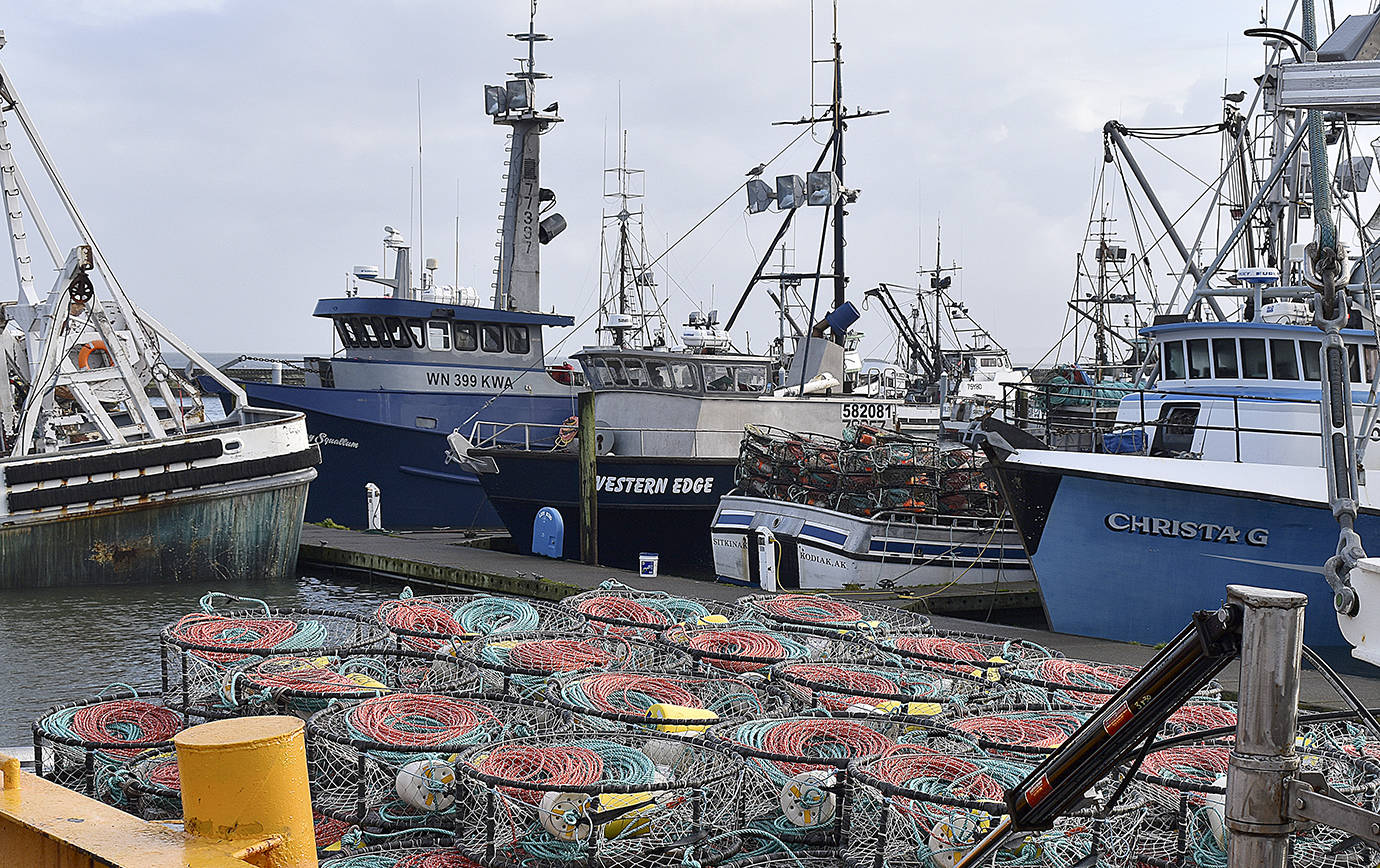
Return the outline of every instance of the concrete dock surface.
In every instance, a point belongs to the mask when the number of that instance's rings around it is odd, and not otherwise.
[[[307,524],[303,525],[298,570],[308,573],[331,572],[411,583],[416,593],[485,592],[554,600],[594,588],[609,578],[639,588],[660,590],[677,595],[730,602],[756,590],[738,585],[662,574],[651,580],[632,571],[483,548],[486,539],[467,532],[434,531],[390,533],[365,532]],[[937,592],[835,591],[831,596],[883,604],[929,613],[936,629],[966,631],[1029,640],[1076,659],[1141,666],[1157,653],[1154,647],[997,623],[1004,612],[1038,607],[1038,594],[1028,583],[1011,583],[1002,587],[955,585]],[[1342,709],[1346,705],[1319,672],[1305,667],[1301,682],[1301,706],[1318,709]],[[1369,708],[1380,707],[1380,672],[1374,677],[1346,674],[1344,680]],[[1239,681],[1239,664],[1233,663],[1219,676],[1224,692],[1234,697]],[[1185,611],[1185,625],[1192,614]]]

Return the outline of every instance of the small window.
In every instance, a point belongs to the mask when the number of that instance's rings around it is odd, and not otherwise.
[[[415,419],[415,425],[417,428],[428,429],[435,429],[437,426],[437,421],[435,418],[422,416],[417,416]]]
[[[391,347],[393,343],[386,326],[382,317],[377,316],[367,317],[366,321],[372,324],[380,347]]]
[[[992,357],[981,357],[979,361],[980,367],[987,368],[994,368],[999,366],[999,359]]]
[[[666,362],[648,359],[645,363],[649,387],[656,389],[668,389],[673,388]]]
[[[741,392],[761,393],[764,389],[766,380],[766,368],[759,366],[742,366],[737,369],[737,389]]]
[[[411,346],[410,336],[406,327],[400,317],[390,316],[385,318],[385,327],[390,340],[396,348],[407,348]]]
[[[1374,379],[1377,362],[1377,347],[1366,345],[1363,349],[1365,367],[1366,383]]]
[[[670,362],[671,381],[676,389],[687,391],[698,391],[698,383],[693,365],[682,362]]]
[[[1244,377],[1250,379],[1268,379],[1269,373],[1266,351],[1266,343],[1264,339],[1244,338],[1240,340],[1241,363]]]
[[[349,348],[354,348],[359,346],[359,342],[355,335],[354,326],[352,322],[347,318],[341,317],[333,320],[337,332],[344,347]]]
[[[623,365],[629,385],[635,387],[644,387],[647,383],[646,374],[641,360],[630,358],[624,360]]]
[[[1302,366],[1304,379],[1310,381],[1321,381],[1321,362],[1320,358],[1321,346],[1320,341],[1301,341],[1300,346]]]
[[[471,322],[454,322],[453,327],[454,349],[461,351],[475,351],[478,347],[478,333],[476,324]]]
[[[374,317],[361,317],[358,321],[362,339],[361,343],[368,347],[377,347],[381,345],[380,332],[381,321]]]
[[[1185,378],[1185,361],[1182,341],[1172,341],[1164,345],[1164,379],[1169,380],[1179,380]]]
[[[1350,380],[1356,383],[1362,382],[1360,372],[1359,357],[1356,344],[1346,344],[1349,362]]]
[[[508,325],[505,330],[508,351],[515,354],[527,354],[530,350],[530,338],[527,326],[523,325]]]
[[[414,346],[421,347],[427,345],[427,328],[426,321],[418,319],[408,319],[406,322],[407,328]]]
[[[608,359],[606,363],[609,377],[615,386],[628,386],[628,379],[624,372],[622,364],[618,359]]]
[[[1199,404],[1164,404],[1161,409],[1150,451],[1151,456],[1171,456],[1191,451],[1193,445],[1200,408]]]
[[[704,364],[703,368],[707,392],[730,392],[735,389],[734,374],[734,369],[730,366],[718,364]]]
[[[502,325],[491,323],[482,323],[480,327],[480,347],[484,352],[497,353],[504,351]]]
[[[451,334],[450,323],[445,321],[433,320],[427,323],[427,345],[430,350],[437,351],[449,351],[451,347]]]
[[[1236,379],[1239,375],[1235,340],[1230,338],[1214,338],[1212,342],[1214,369],[1214,376],[1219,379]]]
[[[1188,353],[1188,372],[1190,378],[1199,379],[1211,377],[1211,364],[1209,358],[1208,342],[1205,338],[1187,341]]]
[[[608,367],[605,361],[601,358],[592,358],[588,366],[588,371],[590,375],[590,385],[596,388],[609,385],[612,381],[609,375]]]
[[[1271,339],[1270,344],[1272,378],[1280,380],[1299,380],[1299,375],[1297,353],[1297,345],[1293,340],[1281,339]]]

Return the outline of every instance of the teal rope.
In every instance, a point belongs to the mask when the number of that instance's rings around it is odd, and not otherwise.
[[[459,606],[453,616],[465,632],[473,635],[484,636],[500,633],[533,631],[540,626],[540,617],[536,609],[528,603],[512,598],[483,596]]]

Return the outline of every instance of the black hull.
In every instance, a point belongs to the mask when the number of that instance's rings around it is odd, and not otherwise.
[[[720,497],[732,489],[736,459],[654,458],[624,456],[600,456],[596,464],[601,483],[598,498],[599,563],[607,566],[636,570],[639,552],[657,552],[662,571],[694,576],[712,576],[713,562],[710,544],[710,526]],[[550,506],[560,511],[564,525],[564,557],[580,559],[579,469],[575,452],[529,452],[513,449],[478,450],[478,454],[493,458],[500,472],[479,475],[488,497],[522,552],[531,550],[534,517],[542,507]]]

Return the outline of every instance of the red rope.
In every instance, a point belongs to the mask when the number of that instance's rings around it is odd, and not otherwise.
[[[580,601],[577,606],[578,611],[595,619],[621,621],[645,627],[660,627],[669,626],[670,620],[662,613],[644,605],[632,598],[613,595],[591,597]]]
[[[712,655],[709,660],[711,664],[727,671],[742,673],[757,670],[785,658],[786,654],[784,646],[775,637],[760,631],[741,629],[721,629],[713,628],[690,633],[685,644],[691,648]],[[739,658],[756,658],[753,660],[733,660]]]
[[[1038,661],[1035,665],[1037,676],[1058,688],[1064,688],[1061,692],[1069,702],[1097,706],[1104,704],[1110,695],[1125,684],[1139,671],[1135,666],[1098,665],[1062,658],[1049,658]],[[1095,691],[1066,689],[1066,688],[1091,687],[1099,689]]]
[[[150,784],[174,791],[180,791],[180,771],[175,757],[169,757],[153,767],[145,776],[146,781]]]
[[[861,611],[845,602],[831,598],[811,595],[797,595],[787,594],[753,602],[756,606],[784,619],[826,625],[854,625],[865,619]]]
[[[1146,756],[1141,766],[1141,773],[1180,784],[1177,790],[1188,791],[1189,802],[1201,805],[1204,799],[1202,794],[1193,791],[1209,786],[1213,786],[1219,775],[1227,773],[1229,748],[1218,746],[1194,745],[1181,745],[1161,749]],[[1162,784],[1151,784],[1161,789],[1166,789]]]
[[[995,643],[957,639],[943,636],[901,636],[894,640],[894,648],[927,658],[928,663],[935,668],[958,672],[969,672],[974,668],[973,664],[987,664],[992,657],[1000,656],[1001,646]]]
[[[328,817],[318,812],[313,812],[315,840],[318,849],[322,849],[339,842],[352,825],[343,821]]]
[[[439,636],[456,637],[466,635],[466,631],[455,621],[453,610],[426,600],[411,599],[387,601],[376,609],[376,619],[385,626]],[[435,651],[442,645],[440,639],[406,636],[404,642],[420,650]]]
[[[244,677],[250,683],[261,689],[286,689],[302,693],[327,694],[343,692],[356,692],[362,689],[362,685],[345,674],[327,667],[315,665],[314,659],[289,657],[271,659],[246,671]],[[281,667],[270,671],[268,666]]]
[[[787,674],[815,684],[824,684],[841,688],[847,692],[842,694],[816,691],[816,699],[819,704],[832,711],[844,710],[856,703],[859,695],[898,695],[904,691],[898,681],[874,672],[857,670],[829,664],[790,664],[784,669]]]
[[[953,721],[950,725],[961,732],[980,737],[999,744],[1041,748],[1054,748],[1060,746],[1081,723],[1083,719],[1077,715],[1052,711],[1041,711],[1038,718],[1021,715],[998,714],[969,717]]]
[[[895,748],[870,765],[870,773],[879,780],[910,789],[920,789],[916,783],[924,781],[944,781],[946,795],[978,800],[1001,801],[1006,797],[1002,786],[976,764],[960,758],[931,751],[922,747],[902,745]]]
[[[501,787],[504,791],[513,797],[534,804],[541,799],[544,791],[558,790],[561,786],[588,786],[599,782],[603,772],[603,762],[598,754],[587,748],[570,745],[555,747],[520,745],[509,745],[500,747],[471,761],[474,768],[481,774],[509,782],[536,785],[540,788]]]
[[[299,628],[298,622],[287,619],[230,617],[210,614],[194,613],[184,616],[174,627],[170,635],[188,644],[202,648],[228,648],[250,650],[263,650],[275,648],[296,634]],[[205,651],[197,651],[198,655],[210,660],[221,662],[233,662],[250,655]]]
[[[828,761],[857,758],[882,754],[896,744],[893,739],[862,723],[847,720],[820,718],[787,720],[774,723],[748,724],[735,730],[737,739],[752,738],[737,741],[746,747],[781,756],[797,757],[800,761],[769,760],[785,774],[792,775],[834,764]],[[756,726],[762,726],[766,730],[759,733]]]
[[[462,740],[477,727],[486,726],[498,730],[502,723],[490,710],[479,704],[443,696],[401,693],[366,700],[350,708],[346,718],[351,727],[362,736],[381,744],[411,747],[451,744]]]
[[[71,720],[70,727],[73,734],[86,743],[129,744],[130,748],[112,749],[112,753],[123,756],[134,756],[141,750],[154,744],[169,741],[183,726],[179,715],[166,707],[139,700],[126,699],[107,701],[77,709]]]
[[[614,655],[600,645],[587,640],[575,639],[518,640],[508,651],[508,658],[515,667],[533,671],[552,673],[570,671],[607,665],[614,660]]]
[[[482,868],[477,864],[454,850],[435,850],[431,852],[411,854],[403,857],[394,863],[394,868]]]
[[[597,673],[579,679],[579,687],[592,706],[601,710],[610,712],[637,715],[645,714],[648,707],[644,698],[651,698],[658,702],[692,708],[703,707],[702,701],[679,682],[667,677],[655,677],[637,673]]]
[[[1186,730],[1201,730],[1237,726],[1237,713],[1232,709],[1217,704],[1184,705],[1168,718],[1167,722],[1178,726]]]

